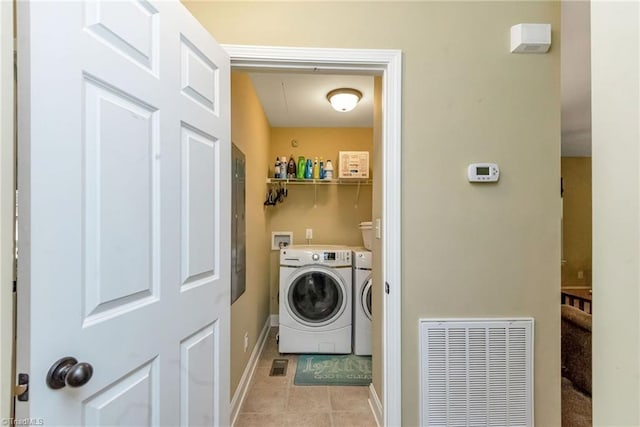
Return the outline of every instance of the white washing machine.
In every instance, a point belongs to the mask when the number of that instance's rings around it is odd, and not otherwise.
[[[333,246],[314,246],[296,245],[281,249],[280,255],[279,330],[279,352],[284,353],[331,353],[346,354],[351,353],[352,334],[352,252],[350,248]]]
[[[357,355],[372,355],[371,333],[372,313],[372,253],[368,250],[364,248],[360,248],[353,251],[353,352]]]

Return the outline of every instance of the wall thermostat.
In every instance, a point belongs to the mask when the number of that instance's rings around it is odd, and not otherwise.
[[[500,174],[498,165],[494,163],[473,163],[468,166],[468,178],[469,182],[497,182]]]

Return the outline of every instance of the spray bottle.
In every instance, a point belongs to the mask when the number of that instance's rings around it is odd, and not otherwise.
[[[313,171],[313,179],[320,179],[320,172],[319,168],[318,159],[316,156],[314,160]]]

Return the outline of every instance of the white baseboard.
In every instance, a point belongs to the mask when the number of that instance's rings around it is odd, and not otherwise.
[[[275,314],[270,315],[271,327],[278,327],[279,325],[279,315]]]
[[[378,426],[379,427],[384,425],[383,418],[383,410],[382,406],[374,387],[372,382],[369,386],[369,403],[373,413],[375,419]]]
[[[246,366],[238,386],[231,401],[231,426],[235,424],[239,411],[246,396],[250,382],[253,376],[256,366],[265,344],[272,321],[272,316],[268,317],[253,349],[249,360]]]

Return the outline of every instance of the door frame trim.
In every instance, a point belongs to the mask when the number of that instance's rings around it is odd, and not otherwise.
[[[0,186],[0,344],[0,418],[8,419],[13,417],[13,396],[15,347],[14,334],[15,305],[13,292],[15,237],[15,164],[16,160],[14,124],[15,120],[14,53],[14,28],[13,23],[14,3],[10,1],[0,3],[0,116]]]
[[[401,319],[401,140],[402,51],[397,50],[304,48],[294,47],[277,47],[222,44],[222,46],[229,54],[232,68],[250,70],[293,70],[316,69],[327,71],[370,73],[382,74],[382,123],[383,170],[382,197],[382,276],[385,282],[390,284],[391,291],[383,300],[383,423],[388,426],[401,425]]]

